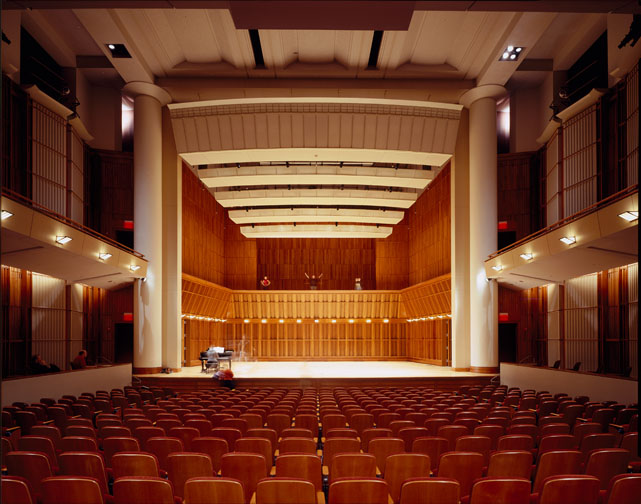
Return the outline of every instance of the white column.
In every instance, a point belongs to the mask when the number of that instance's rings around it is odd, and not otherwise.
[[[462,109],[455,151],[451,164],[451,189],[450,193],[451,215],[451,294],[452,316],[451,335],[452,359],[451,366],[454,370],[463,371],[468,371],[470,366],[469,277],[470,258],[469,241],[469,113],[467,109]]]
[[[168,108],[164,108],[162,115],[162,162],[163,196],[162,200],[163,240],[163,290],[162,364],[163,368],[170,368],[175,372],[181,370],[183,357],[183,325],[181,317],[182,308],[181,304],[182,284],[182,162],[177,153],[170,116]]]
[[[143,254],[148,262],[146,278],[134,281],[134,336],[133,365],[135,373],[151,373],[160,371],[162,363],[162,289],[163,285],[162,264],[162,124],[161,109],[168,101],[166,92],[152,84],[142,83],[130,83],[123,89],[126,93],[134,95],[134,248]]]
[[[469,145],[470,228],[469,239],[470,267],[469,272],[470,312],[470,370],[475,371],[498,371],[498,287],[495,281],[490,281],[485,274],[484,263],[488,256],[497,250],[497,167],[496,98],[504,94],[505,90],[501,85],[486,85],[469,90],[460,101],[470,110]]]

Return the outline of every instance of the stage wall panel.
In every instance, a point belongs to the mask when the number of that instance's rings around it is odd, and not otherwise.
[[[393,227],[393,233],[387,239],[375,239],[376,285],[376,289],[402,289],[409,286],[409,230],[408,219],[407,214],[402,221]]]
[[[448,163],[430,184],[417,201],[407,212],[409,216],[409,284],[414,285],[445,274],[451,272],[450,244],[451,240],[450,223],[451,214],[450,207],[450,164]]]

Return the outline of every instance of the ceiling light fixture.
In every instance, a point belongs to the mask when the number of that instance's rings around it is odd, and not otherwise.
[[[131,265],[130,268],[131,271],[134,272],[141,268],[140,267],[139,265]]]
[[[354,322],[354,319],[350,319],[347,321],[351,324],[355,323]]]
[[[385,323],[389,323],[389,319],[383,319],[384,324]]]
[[[244,319],[244,323],[246,324],[251,322],[250,321],[249,319]]]
[[[576,243],[576,237],[574,236],[565,236],[561,238],[560,237],[560,241],[567,245],[571,245],[575,243]]]
[[[262,319],[261,322],[262,324],[266,324],[267,323],[267,319]]]
[[[494,265],[496,266],[492,266],[492,269],[498,272],[499,270],[500,272],[503,268],[503,266],[501,265]]]
[[[315,323],[319,323],[319,320],[317,319],[314,320]]]
[[[510,45],[504,51],[501,55],[499,61],[517,61],[524,48]]]
[[[3,221],[13,216],[14,215],[12,212],[3,209],[1,212],[1,220]]]
[[[332,323],[337,323],[337,320],[336,319],[332,319],[331,322]]]
[[[284,320],[283,319],[279,319],[279,323],[284,324]]]
[[[370,323],[373,321],[370,319],[366,319],[366,323]]]
[[[632,221],[638,220],[638,211],[626,211],[617,215],[619,216],[619,217],[629,222],[634,222]],[[4,220],[4,210],[3,213],[3,217],[2,217]]]
[[[63,245],[73,240],[72,239],[72,238],[68,236],[64,235],[65,236],[56,236],[56,240],[55,241],[60,244]]]
[[[112,58],[131,58],[131,56],[124,44],[114,43],[107,43],[106,46],[110,52]]]
[[[301,319],[297,319],[297,321],[295,321],[299,324],[303,322],[302,321]]]
[[[533,254],[531,253],[522,253],[524,254],[520,254],[520,257],[525,260],[531,260],[533,258]]]
[[[99,253],[98,255],[100,259],[104,261],[107,260],[112,257],[112,254],[108,253]]]

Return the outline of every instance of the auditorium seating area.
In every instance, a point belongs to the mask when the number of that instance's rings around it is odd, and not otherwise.
[[[37,404],[17,403],[2,409],[2,503],[7,504],[103,504],[206,504],[313,504],[328,503],[381,504],[448,503],[491,504],[628,504],[636,501],[641,491],[641,459],[638,452],[638,406],[607,401],[594,403],[587,395],[571,398],[567,394],[493,386],[461,387],[455,392],[419,387],[326,388],[310,389],[261,388],[241,390],[218,388],[205,391],[176,393],[168,389],[128,388],[43,399]]]

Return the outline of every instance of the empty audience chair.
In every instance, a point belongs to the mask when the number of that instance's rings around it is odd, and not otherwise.
[[[230,451],[235,451],[235,446],[236,440],[241,439],[242,435],[241,431],[235,428],[227,427],[215,427],[211,433],[211,437],[217,437],[223,439],[227,442]]]
[[[56,476],[43,479],[41,485],[43,494],[42,499],[42,504],[104,504],[103,494],[97,481],[93,478],[78,476]]]
[[[455,445],[455,451],[461,451],[474,452],[482,454],[484,458],[484,465],[487,466],[489,459],[491,447],[491,440],[488,436],[472,435],[465,435],[457,438]]]
[[[106,466],[110,468],[111,466],[111,459],[114,454],[120,452],[131,452],[140,451],[140,447],[137,439],[132,437],[109,437],[103,440],[103,448]]]
[[[522,434],[507,434],[509,435],[502,436],[498,439],[497,448],[498,451],[511,450],[519,450],[532,451],[534,448],[534,438],[528,435]]]
[[[273,413],[268,415],[267,414],[266,423],[267,428],[274,429],[279,437],[282,430],[291,427],[291,419],[289,415],[282,413]]]
[[[581,459],[582,455],[581,452],[574,450],[565,450],[563,451],[551,451],[543,454],[539,459],[537,464],[535,477],[532,490],[534,494],[539,493],[546,478],[552,476],[572,474],[580,474]]]
[[[31,428],[31,435],[36,436],[49,438],[52,442],[56,451],[61,451],[61,440],[62,438],[60,429],[54,425],[36,425]],[[71,434],[67,433],[66,435],[78,435],[76,434]],[[95,431],[94,436],[95,438]]]
[[[400,500],[401,488],[404,482],[410,478],[425,477],[430,475],[431,464],[429,456],[423,454],[411,453],[403,453],[388,456],[385,464],[384,477],[389,486],[389,490],[392,500],[397,504]]]
[[[272,460],[271,443],[268,439],[262,438],[241,438],[236,441],[235,452],[242,453],[253,453],[261,455],[264,457],[266,466],[266,471],[269,475],[272,465]]]
[[[333,456],[329,472],[330,482],[339,478],[354,477],[358,478],[375,477],[377,469],[376,457],[370,454],[356,453],[340,453]]]
[[[316,454],[316,443],[313,439],[309,438],[290,437],[281,439],[279,446],[279,454],[298,453],[303,453]]]
[[[18,476],[24,478],[28,483],[32,491],[33,500],[37,501],[41,500],[42,494],[42,489],[40,483],[44,478],[53,476],[52,470],[49,460],[46,455],[38,452],[34,452],[14,451],[7,454],[5,458],[8,474],[12,476]]]
[[[186,481],[184,488],[185,502],[191,504],[245,504],[243,487],[240,481],[229,478],[201,477],[194,477]]]
[[[277,478],[266,478],[258,482],[256,492],[256,504],[317,504],[317,499],[314,486],[311,482],[298,479],[275,477]]]
[[[438,468],[438,477],[447,477],[456,479],[461,484],[461,497],[469,495],[474,481],[482,476],[484,462],[482,454],[471,452],[447,452],[441,455]]]
[[[58,462],[55,448],[51,439],[44,437],[29,435],[18,438],[17,443],[17,448],[22,451],[38,452],[43,453],[48,457],[52,470],[54,474],[58,472]]]
[[[596,434],[589,434],[583,437],[579,448],[583,455],[583,462],[586,462],[589,455],[593,450],[602,449],[613,448],[617,447],[617,437],[613,434],[600,433]]]
[[[150,438],[147,442],[147,451],[154,454],[157,458],[159,463],[160,469],[167,471],[167,458],[170,453],[178,452],[182,452],[184,448],[181,440],[177,438],[163,437],[157,437],[155,438]]]
[[[257,429],[249,429],[244,437],[256,437],[269,439],[271,443],[272,447],[272,452],[274,453],[278,446],[278,436],[277,432],[273,429],[269,428],[261,428]]]
[[[388,504],[388,484],[383,480],[375,478],[365,478],[361,479],[351,479],[339,480],[332,483],[329,488],[329,504]]]
[[[440,459],[441,454],[448,451],[449,443],[447,439],[434,436],[428,436],[415,439],[412,446],[412,452],[425,454],[429,456],[433,467],[436,467]]]
[[[181,453],[172,453],[168,455],[166,460],[168,477],[172,483],[174,488],[174,494],[182,498],[184,495],[184,487],[185,483],[189,478],[196,477],[209,477],[213,476],[213,467],[210,458],[206,455],[198,453],[183,452]]]
[[[370,440],[368,448],[368,453],[373,454],[376,458],[377,462],[377,466],[380,472],[384,474],[385,470],[386,460],[388,456],[403,453],[405,452],[405,444],[403,440],[399,438],[393,438],[377,438]]]
[[[192,440],[191,450],[192,452],[205,454],[209,456],[211,460],[214,472],[216,474],[221,470],[222,456],[229,452],[227,443],[223,438],[205,437],[197,437]]]
[[[391,429],[383,428],[370,428],[365,430],[360,434],[361,442],[361,447],[364,452],[367,452],[368,450],[369,443],[372,439],[384,437],[392,437],[392,433]]]
[[[113,478],[116,479],[122,477],[129,476],[160,477],[158,460],[155,455],[150,453],[138,452],[120,452],[112,456],[112,462]]]
[[[460,492],[460,484],[455,479],[449,478],[411,478],[403,483],[401,489],[400,504],[459,504]]]
[[[116,478],[113,487],[114,504],[175,504],[172,484],[168,480],[156,477],[134,476]]]
[[[0,499],[3,504],[34,504],[30,489],[27,481],[23,478],[15,476],[4,476],[1,478],[0,485],[1,490]]]
[[[517,478],[484,478],[477,481],[473,484],[469,504],[529,504],[530,500],[530,483],[529,479]]]
[[[93,438],[77,436],[66,436],[61,439],[61,452],[76,451],[98,451],[97,441]]]
[[[249,504],[255,492],[258,481],[267,476],[266,463],[263,456],[252,453],[229,453],[222,456],[221,476],[225,477],[232,478],[239,480],[242,484],[245,497],[245,502]]]
[[[603,500],[603,504],[637,504],[639,497],[641,494],[641,474],[623,474],[613,477],[610,481],[607,491]]]
[[[608,449],[597,449],[590,452],[585,467],[585,474],[597,477],[600,481],[600,489],[603,490],[607,489],[609,483],[612,478],[620,474],[626,474],[630,457],[630,451],[619,448],[610,448]]]
[[[108,485],[108,478],[104,460],[102,454],[98,452],[67,452],[60,455],[60,474],[68,476],[81,476],[95,479],[98,483],[103,496],[107,498],[109,494]]]
[[[360,453],[360,443],[357,439],[349,438],[331,438],[326,440],[323,449],[323,474],[328,476],[333,456],[339,453]]]
[[[539,504],[597,504],[599,499],[599,481],[596,477],[585,475],[561,475],[546,478],[542,485],[542,488],[540,493]]]
[[[498,478],[525,478],[530,479],[532,471],[533,456],[531,451],[519,450],[513,451],[498,451],[490,454],[487,472],[487,477]]]

